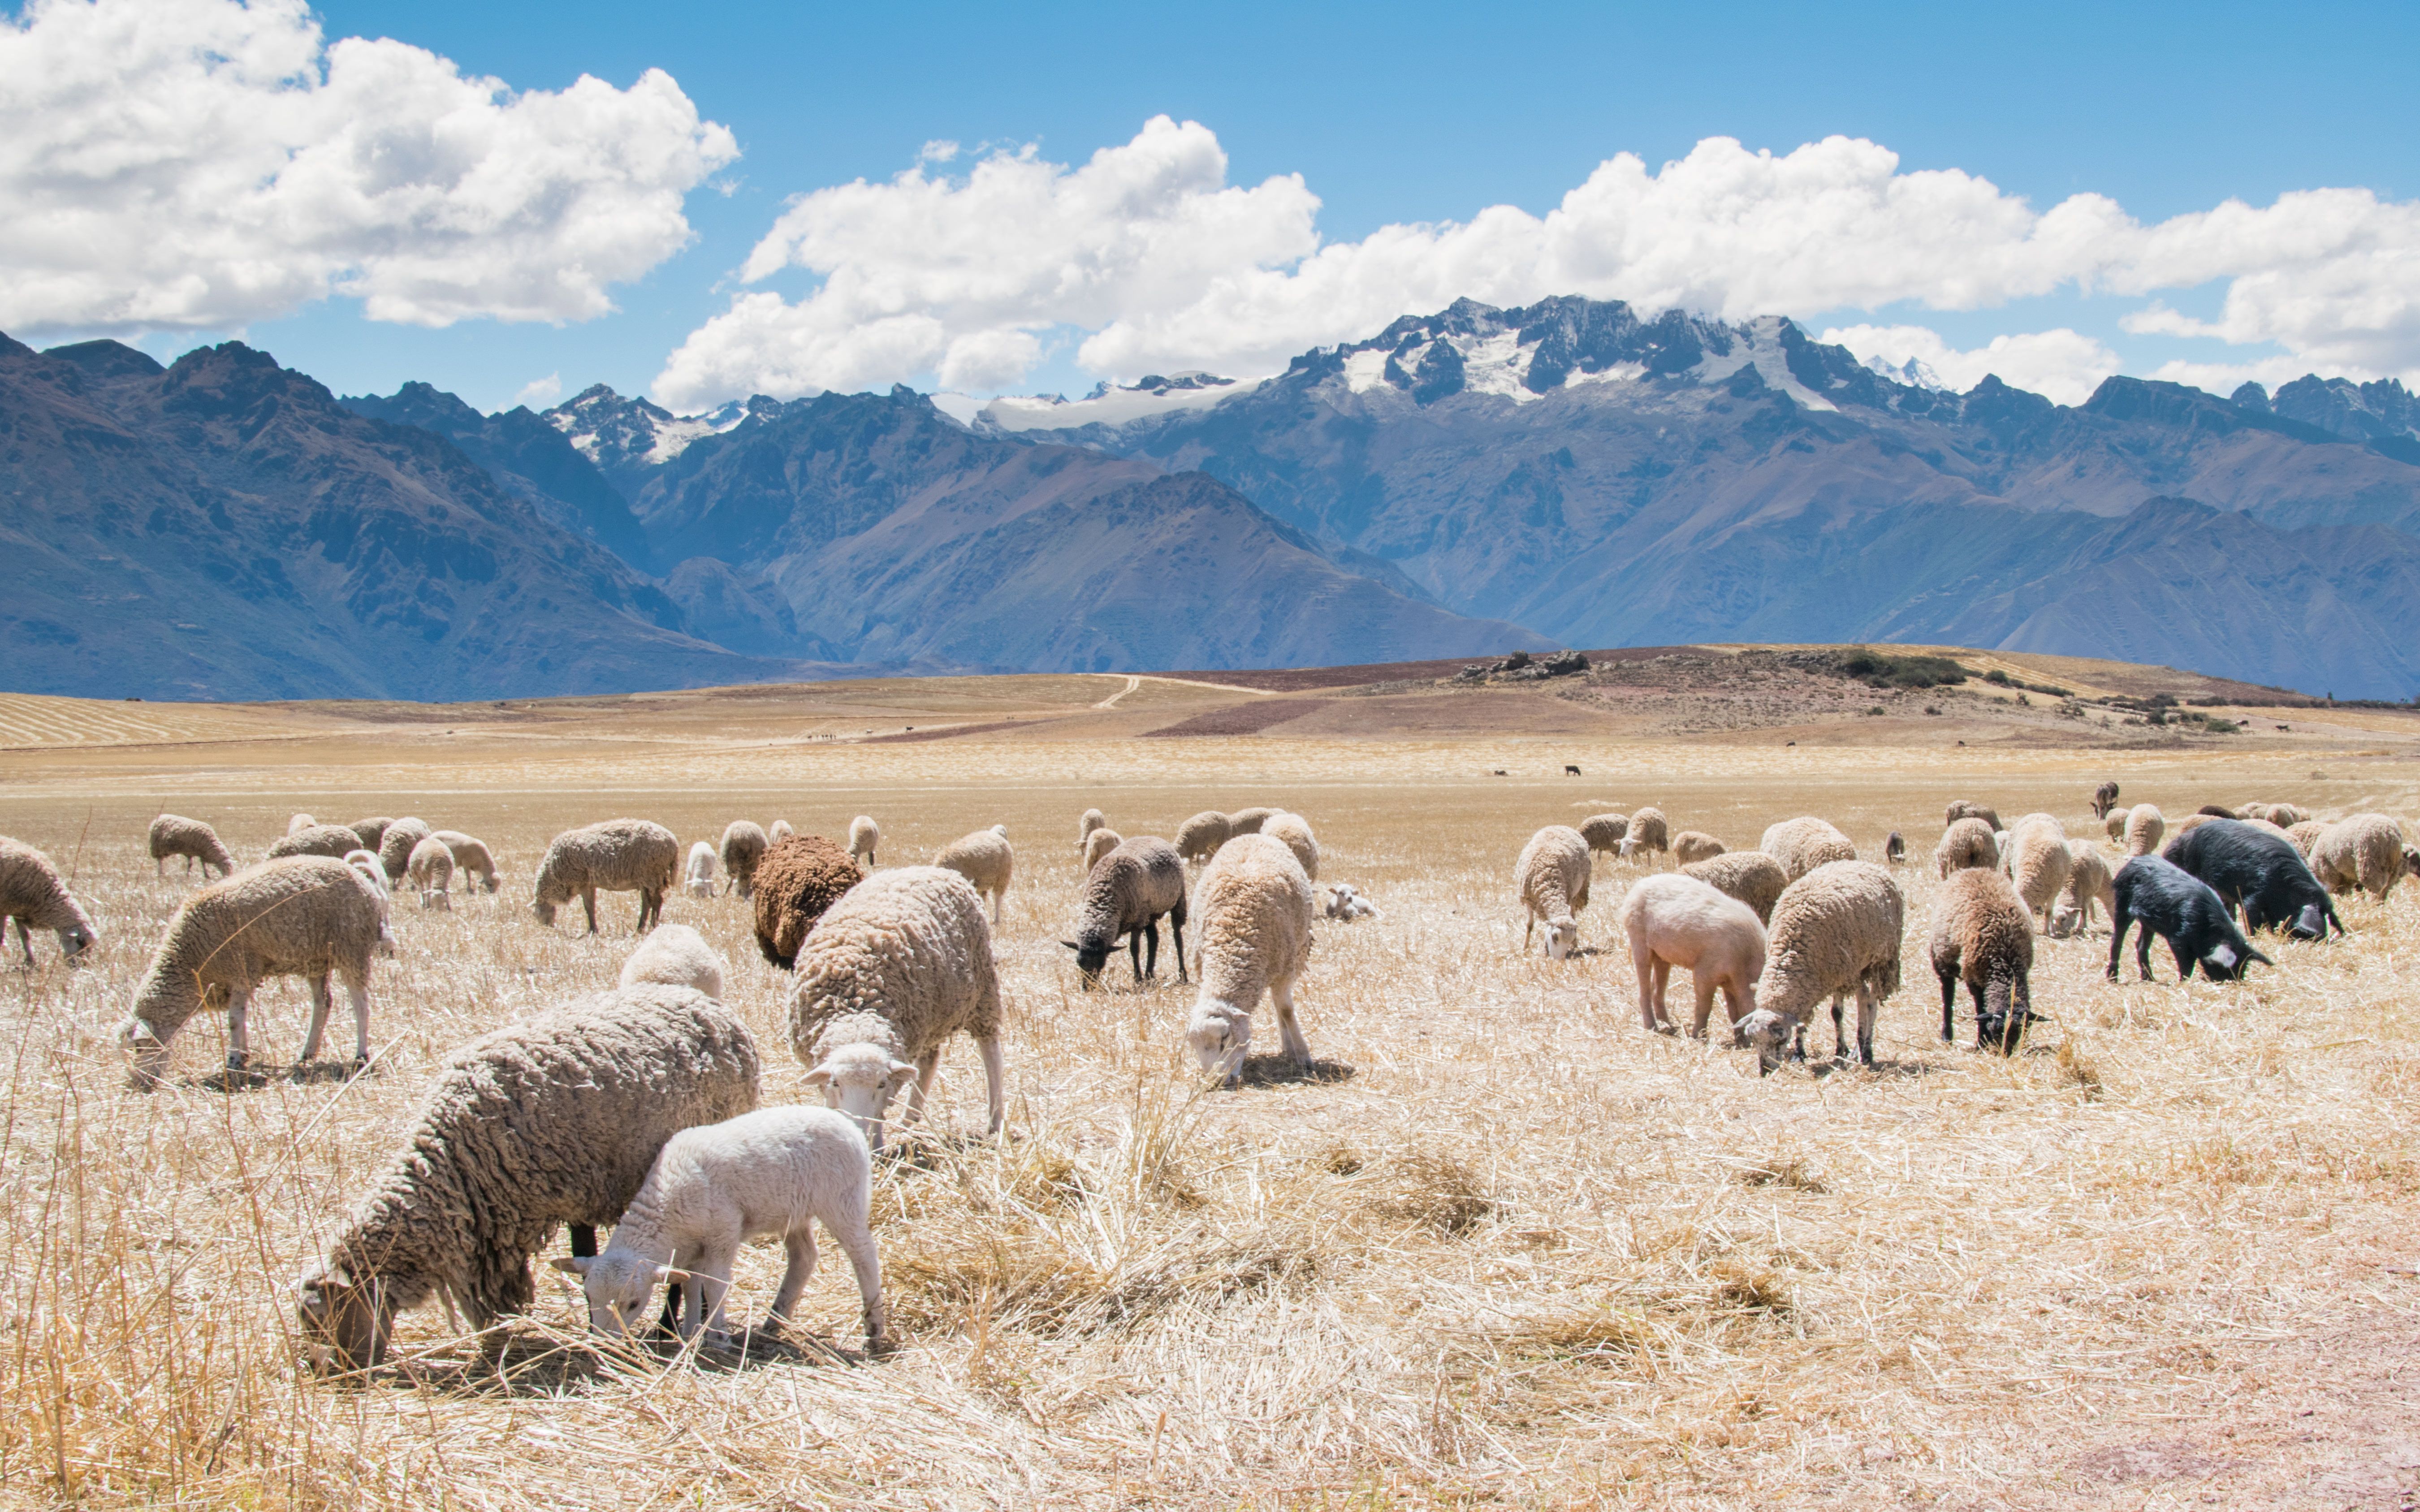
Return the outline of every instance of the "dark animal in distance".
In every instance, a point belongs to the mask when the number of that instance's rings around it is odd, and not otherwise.
[[[2104,819],[2115,805],[2119,793],[2119,784],[2114,780],[2107,780],[2100,784],[2095,793],[2092,805],[2092,811],[2096,819]]]
[[[1566,764],[1564,768],[1564,775],[1571,777],[1577,777],[1582,775],[1580,766],[1574,764]]]

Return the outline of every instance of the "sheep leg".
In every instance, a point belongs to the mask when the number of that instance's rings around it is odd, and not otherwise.
[[[1712,1012],[1716,983],[1711,969],[1701,972],[1693,968],[1692,980],[1696,996],[1695,1011],[1691,1037],[1697,1040],[1704,1040]]]
[[[641,919],[638,933],[643,935],[649,932],[661,918],[664,894],[662,888],[645,888],[641,890]]]
[[[989,1134],[996,1137],[1004,1127],[1004,1072],[1001,1042],[997,1036],[976,1040],[976,1043],[985,1072]],[[860,1274],[861,1284],[865,1273],[861,1267]]]
[[[1173,940],[1179,971],[1179,983],[1186,983],[1189,980],[1187,970],[1182,934],[1185,919],[1184,910],[1180,907],[1171,915],[1171,930]]]
[[[1659,994],[1653,980],[1654,956],[1643,949],[1633,952],[1638,984],[1639,1005],[1643,1026],[1650,1033],[1657,1028]]]
[[[1156,918],[1147,922],[1140,933],[1146,947],[1145,966],[1137,976],[1138,985],[1147,977],[1156,979],[1156,952],[1159,941],[1159,930]]]
[[[1955,974],[1947,972],[1936,972],[1942,994],[1941,1036],[1945,1042],[1954,1042],[1953,1024],[1955,996],[1957,980]]]
[[[1525,954],[1531,945],[1534,933],[1534,928],[1538,917],[1534,909],[1528,909],[1525,928],[1523,950]]]
[[[1847,1058],[1847,1041],[1844,1026],[1844,1012],[1845,994],[1836,994],[1831,1002],[1831,1010],[1836,1034],[1835,1060]]]
[[[582,888],[582,899],[586,917],[588,933],[595,934],[597,930],[596,909],[596,889],[592,887]]]
[[[783,1237],[787,1257],[784,1272],[769,1312],[767,1328],[768,1332],[786,1322],[816,1267],[817,1250],[810,1221],[802,1219]]]
[[[229,1047],[225,1067],[232,1072],[244,1070],[248,1062],[248,1025],[249,991],[237,991],[229,996],[227,1011],[228,1041]]]
[[[596,1227],[592,1225],[575,1223],[568,1225],[568,1237],[571,1256],[575,1257],[594,1257],[597,1254]]]
[[[353,1065],[357,1071],[366,1068],[370,1057],[368,1034],[370,1008],[365,978],[358,979],[348,976],[346,980],[349,1000],[352,1011],[356,1033],[356,1053]]]
[[[930,1086],[937,1072],[940,1051],[938,1046],[917,1059],[917,1076],[909,1087],[906,1112],[901,1120],[903,1124],[920,1119]]]
[[[312,1011],[304,1043],[299,1058],[300,1063],[307,1065],[318,1057],[333,1005],[333,998],[329,975],[322,973],[309,978],[312,1005]]]
[[[30,929],[25,919],[20,916],[16,920],[19,936],[24,952],[26,966],[30,971],[35,965],[35,958],[31,944]],[[0,949],[5,947],[7,919],[0,918]]]
[[[1858,1020],[1857,1057],[1860,1063],[1869,1068],[1874,1066],[1873,1041],[1878,1015],[1879,1001],[1869,982],[1860,980],[1857,991]]]
[[[700,1300],[705,1316],[701,1326],[711,1335],[727,1332],[724,1305],[729,1290],[738,1243],[736,1238],[725,1243],[719,1242],[702,1256],[696,1282],[701,1288]],[[689,1332],[693,1335],[698,1331],[693,1325]]]
[[[2149,963],[2152,932],[2148,922],[2138,934],[2136,945],[2137,963],[2141,980],[2148,982],[2154,980]],[[2180,951],[2178,959],[2183,960]]]
[[[828,1230],[849,1257],[861,1295],[862,1315],[869,1350],[882,1347],[887,1337],[887,1316],[882,1296],[879,1260],[865,1208],[860,1205],[848,1212],[829,1214],[824,1220]]]
[[[1277,1008],[1281,1048],[1288,1060],[1298,1066],[1308,1066],[1311,1057],[1306,1038],[1295,1017],[1293,1002],[1294,982],[1271,983],[1270,997]]]

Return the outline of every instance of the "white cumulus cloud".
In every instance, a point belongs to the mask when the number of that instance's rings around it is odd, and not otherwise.
[[[2206,324],[2143,313],[2159,330],[2237,345],[2274,344],[2295,361],[2363,376],[2420,371],[2420,208],[2355,190],[2310,190],[2260,208],[2235,202],[2146,227],[2107,196],[2082,193],[2040,210],[1979,177],[1954,169],[1902,172],[1896,153],[1871,142],[1837,136],[1778,154],[1712,137],[1656,171],[1627,152],[1608,159],[1544,216],[1499,205],[1459,223],[1388,224],[1356,241],[1322,243],[1315,225],[1318,199],[1295,175],[1234,187],[1214,132],[1163,116],[1078,166],[1049,162],[1030,148],[981,156],[962,177],[936,171],[934,153],[893,179],[824,188],[796,198],[739,270],[748,285],[801,270],[820,280],[800,297],[747,289],[673,352],[655,386],[659,398],[687,407],[761,391],[779,395],[945,375],[942,382],[1004,387],[1070,335],[1080,365],[1108,377],[1202,366],[1240,375],[1272,371],[1307,347],[1367,336],[1401,314],[1431,312],[1464,295],[1505,306],[1566,292],[1738,318],[1914,306],[1967,312],[2065,289],[2129,300],[2227,280],[2225,316]],[[1920,325],[1865,326],[1916,355],[1915,331],[1938,346],[1944,378],[1973,372],[2068,394],[2118,368],[2108,347],[2070,329],[2007,336],[1976,353],[1958,353]]]
[[[691,239],[682,203],[688,192],[737,154],[730,131],[705,119],[670,76],[652,69],[625,90],[585,75],[563,91],[513,92],[497,79],[464,76],[452,61],[401,42],[348,38],[328,44],[301,0],[33,0],[15,22],[0,14],[0,328],[25,334],[232,328],[281,315],[333,293],[358,298],[371,318],[439,327],[470,316],[556,321],[586,319],[613,309],[607,288],[641,276]]]
[[[1915,325],[1878,326],[1869,324],[1823,331],[1819,340],[1846,347],[1858,356],[1899,365],[1913,359],[1926,365],[1947,387],[1962,393],[1989,375],[1996,375],[2004,383],[2042,394],[2061,404],[2080,404],[2105,378],[2121,370],[2119,356],[2100,341],[2067,328],[1995,337],[1982,347],[1961,351],[1930,328]]]

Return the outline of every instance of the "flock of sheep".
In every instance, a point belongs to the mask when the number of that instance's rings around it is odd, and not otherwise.
[[[720,1333],[737,1247],[751,1237],[782,1238],[789,1258],[767,1327],[779,1328],[814,1271],[818,1220],[853,1262],[870,1348],[885,1343],[880,1273],[869,1219],[871,1171],[896,1098],[918,1119],[949,1037],[973,1039],[985,1072],[990,1134],[1004,1122],[1001,993],[992,938],[1015,864],[1002,825],[963,836],[923,865],[875,870],[879,827],[859,817],[846,845],[742,821],[686,852],[661,825],[622,818],[556,835],[533,878],[532,910],[545,924],[576,897],[594,933],[598,891],[637,892],[642,939],[613,991],[557,1005],[478,1038],[449,1056],[401,1150],[296,1287],[301,1323],[322,1365],[357,1369],[381,1361],[397,1314],[439,1298],[484,1332],[534,1299],[530,1260],[565,1227],[595,1328],[626,1335],[667,1285],[664,1321],[685,1337]],[[2108,912],[2113,980],[2131,927],[2146,980],[2151,934],[2167,939],[2180,973],[2232,980],[2263,956],[2245,936],[2273,927],[2309,939],[2341,928],[2330,895],[2361,887],[2382,899],[2420,859],[2391,818],[2364,813],[2323,825],[2288,804],[2205,810],[2174,828],[2150,806],[2118,810],[2111,782],[2093,800],[2123,864],[2040,812],[2004,827],[1989,807],[1952,803],[1933,859],[1944,885],[1928,943],[1948,1041],[1961,983],[1974,1005],[1978,1045],[2012,1053],[2029,1023],[2035,936],[2071,934]],[[1838,1057],[1871,1065],[1877,1011],[1900,987],[1906,903],[1891,871],[1906,855],[1895,832],[1875,865],[1835,825],[1809,815],[1771,825],[1753,851],[1735,851],[1648,808],[1537,830],[1514,866],[1528,949],[1543,926],[1549,959],[1573,955],[1597,854],[1670,853],[1680,867],[1632,885],[1619,906],[1648,1030],[1678,1033],[1665,1002],[1674,966],[1696,979],[1691,1035],[1702,1038],[1719,991],[1737,1043],[1757,1049],[1761,1072],[1805,1053],[1807,1021],[1829,998]],[[246,1007],[261,980],[304,977],[315,1007],[302,1058],[316,1058],[339,980],[355,1014],[355,1067],[365,1065],[372,958],[394,951],[388,911],[398,887],[441,909],[458,875],[496,890],[494,857],[478,840],[409,818],[329,825],[299,813],[262,863],[242,869],[206,823],[164,814],[150,826],[151,855],[202,867],[205,883],[174,911],[119,1031],[140,1084],[156,1083],[180,1026],[206,1009],[227,1014],[229,1072],[247,1068]],[[1273,1004],[1284,1058],[1311,1059],[1292,995],[1309,960],[1314,920],[1379,917],[1350,886],[1318,886],[1320,845],[1301,815],[1255,809],[1193,816],[1171,839],[1118,836],[1097,810],[1081,816],[1076,845],[1086,865],[1070,949],[1089,988],[1122,941],[1138,982],[1156,973],[1161,920],[1170,925],[1180,980],[1198,978],[1186,1040],[1205,1074],[1238,1081],[1263,998]],[[755,1039],[722,1004],[724,962],[694,929],[659,921],[675,884],[702,894],[724,886],[750,903],[759,950],[794,975],[786,1001],[790,1046],[827,1105],[762,1107]],[[95,928],[45,855],[0,836],[0,944],[13,917],[30,965],[33,928],[53,929],[70,962],[94,943]]]

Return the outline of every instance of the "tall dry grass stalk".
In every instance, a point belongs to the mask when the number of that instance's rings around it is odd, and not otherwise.
[[[1191,780],[1073,787],[947,748],[903,748],[930,769],[891,791],[547,791],[518,780],[312,799],[316,812],[412,812],[488,838],[508,870],[504,890],[429,914],[398,900],[399,955],[373,979],[375,1073],[210,1090],[224,1028],[197,1017],[163,1090],[131,1090],[111,1030],[184,883],[152,877],[139,797],[0,802],[0,828],[69,857],[104,935],[93,965],[1,976],[0,1494],[27,1504],[290,1507],[1195,1504],[2132,1504],[2215,1489],[2238,1503],[2303,1496],[2351,1441],[2272,1434],[2310,1401],[2353,1403],[2360,1351],[2411,1336],[2420,1060],[2404,1027],[2420,967],[2420,887],[2346,903],[2349,940],[2287,947],[2244,986],[2102,981],[2107,936],[2042,943],[2033,997],[2053,1021],[2013,1059],[1942,1046],[1922,945],[1935,882],[1909,865],[1908,988],[1884,1010],[1878,1071],[1790,1070],[1761,1083],[1747,1055],[1642,1035],[1612,913],[1637,869],[1603,860],[1578,960],[1524,959],[1505,875],[1528,830],[1593,803],[1660,801],[1675,821],[1748,844],[1772,818],[1824,812],[1868,847],[1893,826],[1928,847],[1946,790],[2081,816],[2089,782],[2010,770],[1815,770],[1802,781],[1709,775],[1611,789],[1316,782],[1319,766],[1250,789],[1211,744]],[[818,1274],[783,1350],[666,1359],[600,1349],[553,1272],[493,1365],[434,1307],[406,1317],[402,1364],[348,1384],[299,1373],[285,1289],[394,1149],[442,1055],[519,1011],[610,984],[630,942],[631,899],[610,898],[601,939],[540,929],[524,907],[531,865],[555,829],[628,811],[706,836],[739,815],[830,833],[872,811],[901,860],[999,820],[1020,846],[1001,950],[1010,1011],[1011,1137],[980,1141],[982,1079],[966,1046],[950,1050],[932,1121],[877,1173],[877,1224],[899,1350],[864,1359],[845,1265]],[[1126,833],[1167,833],[1189,811],[1254,795],[1301,809],[1319,830],[1324,872],[1374,895],[1383,923],[1323,927],[1299,1002],[1321,1067],[1308,1078],[1259,1062],[1238,1092],[1204,1088],[1182,1045],[1186,988],[1080,992],[1060,947],[1078,880],[1062,837],[1091,801]],[[781,1026],[784,977],[757,957],[738,902],[669,901],[726,952],[732,1000],[767,1046],[768,1100],[802,1095]],[[274,773],[217,773],[180,805],[257,856],[297,802]],[[255,1053],[272,1065],[300,1044],[304,994],[282,982],[255,1007]],[[735,1316],[765,1306],[782,1258],[771,1246],[744,1252]],[[2172,812],[2233,795],[2177,778]]]

